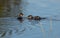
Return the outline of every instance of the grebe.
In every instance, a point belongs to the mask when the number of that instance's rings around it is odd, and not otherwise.
[[[37,16],[36,17],[35,15],[34,20],[39,20],[40,22],[41,18],[42,17]]]
[[[36,16],[35,15],[34,20],[39,20],[39,21],[43,19],[47,19],[45,18],[41,18],[40,16]]]
[[[25,14],[21,13],[20,13],[17,19],[21,22],[23,21],[23,15]]]
[[[28,17],[28,20],[33,20],[33,16],[32,15],[28,15],[27,19]]]

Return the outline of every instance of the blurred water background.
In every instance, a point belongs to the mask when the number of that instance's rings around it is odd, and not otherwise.
[[[0,0],[0,38],[60,38],[60,29],[59,31],[60,27],[60,0]],[[46,17],[47,19],[39,21],[39,22],[32,20],[34,21],[29,22],[29,21],[25,19],[23,23],[20,23],[17,19],[19,13],[22,13],[20,12],[24,13],[24,15],[25,17],[31,14],[34,16],[38,16],[37,15],[42,17]]]

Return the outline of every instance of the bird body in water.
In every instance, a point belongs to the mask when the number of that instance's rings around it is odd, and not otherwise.
[[[20,13],[18,18],[17,19],[21,22],[23,22],[23,15],[25,14],[21,13]]]
[[[39,16],[35,16],[33,17],[32,15],[28,15],[28,20],[38,20],[39,21],[43,19],[47,19],[46,18],[42,18]]]
[[[42,17],[37,16],[36,17],[35,15],[34,20],[39,20],[40,22],[41,18]]]
[[[45,19],[47,18],[42,18],[39,16],[35,16],[33,17],[32,15],[28,15],[27,18],[27,19],[31,21],[32,20],[41,21],[39,20]],[[21,22],[23,22],[23,15],[25,14],[21,13],[20,13],[18,18],[17,19]]]
[[[43,19],[47,19],[45,18],[41,18],[40,16],[36,16],[35,15],[34,20],[38,20],[39,21]]]
[[[27,19],[28,17],[28,20],[33,20],[33,16],[32,15],[28,15]]]

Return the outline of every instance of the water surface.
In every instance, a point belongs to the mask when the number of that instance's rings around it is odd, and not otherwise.
[[[13,11],[12,9],[11,14],[13,16],[9,17],[6,17],[2,18],[4,17],[0,18],[0,34],[1,38],[9,38],[7,37],[12,38],[60,38],[59,34],[60,36],[60,29],[59,31],[60,27],[60,17],[59,19],[60,15],[60,12],[59,14],[60,10],[60,1],[58,0],[29,0],[25,1],[23,0],[22,4],[20,5],[15,5],[13,9],[12,7]],[[20,23],[14,15],[17,14],[15,15],[17,16],[18,15],[20,11],[19,10],[19,9],[21,5],[23,9],[21,9],[22,11],[25,15],[23,16],[28,16],[30,14],[34,15],[32,16],[37,16],[37,15],[42,17],[46,17],[48,19],[42,20],[41,20],[39,25],[39,22],[33,21],[29,22],[29,21],[25,19],[26,20],[22,23]],[[6,13],[7,13],[7,12],[6,11]],[[14,14],[14,13],[15,13],[15,14]]]

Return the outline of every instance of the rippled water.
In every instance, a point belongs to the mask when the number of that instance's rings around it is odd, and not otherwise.
[[[0,38],[60,38],[60,30],[59,29],[60,29],[60,18],[59,17],[60,17],[60,13],[59,12],[60,12],[60,1],[59,0],[27,0],[26,1],[24,0],[22,1],[22,3],[18,5],[11,4],[12,6],[11,5],[12,9],[11,9],[11,12],[9,13],[10,15],[6,15],[6,16],[5,15],[2,15],[3,17],[0,18]],[[33,16],[37,16],[37,15],[42,17],[46,17],[47,19],[44,20],[41,20],[41,21],[34,21],[34,20],[33,21],[29,21],[27,19],[24,19],[23,23],[20,23],[20,21],[17,20],[17,16],[19,14],[19,12],[23,12],[25,15],[24,16],[27,16],[27,15],[32,14]],[[7,14],[7,12],[2,14]],[[20,10],[19,9],[20,9]],[[4,17],[5,16],[5,17]],[[6,17],[7,16],[7,17]]]

